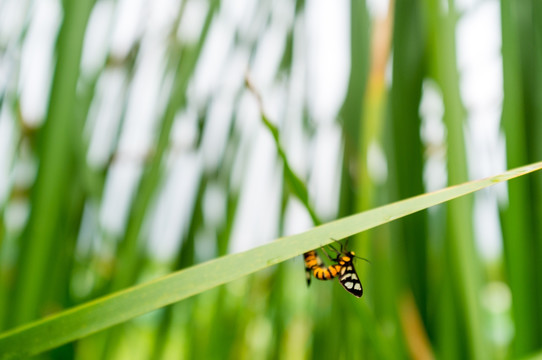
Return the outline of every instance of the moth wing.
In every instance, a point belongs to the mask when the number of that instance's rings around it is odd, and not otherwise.
[[[345,264],[341,269],[340,273],[338,277],[340,283],[346,291],[359,298],[363,295],[363,288],[356,271],[354,266],[351,261]]]

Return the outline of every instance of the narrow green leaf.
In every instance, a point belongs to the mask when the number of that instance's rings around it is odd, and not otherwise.
[[[424,192],[423,176],[424,154],[425,147],[422,143],[420,130],[421,122],[419,111],[422,83],[425,73],[425,54],[427,30],[423,21],[423,3],[412,0],[396,2],[393,31],[393,80],[390,96],[390,130],[386,132],[392,136],[388,143],[394,154],[390,158],[390,172],[397,199],[402,199]],[[396,240],[400,246],[395,250],[402,253],[399,258],[403,259],[404,264],[399,263],[401,275],[407,275],[405,280],[410,283],[421,316],[428,331],[432,331],[428,318],[428,306],[429,286],[427,274],[428,268],[427,213],[421,213],[405,219],[397,223]],[[404,154],[409,154],[409,160],[405,161]],[[389,200],[396,200],[392,196]]]
[[[41,320],[9,331],[0,335],[0,359],[16,358],[30,356],[83,337],[151,311],[281,262],[315,248],[323,246],[332,242],[332,238],[341,239],[427,208],[473,192],[497,183],[511,179],[537,170],[542,169],[542,161],[509,171],[495,176],[458,185],[390,204],[344,218],[319,226],[300,234],[280,238],[272,242],[245,252],[225,256],[104,297],[73,308]]]
[[[540,222],[535,211],[536,205],[537,187],[529,188],[529,181],[519,181],[507,187],[510,200],[507,209],[502,211],[502,219],[504,254],[507,276],[513,298],[512,307],[515,334],[512,349],[512,356],[523,356],[540,348],[540,308],[539,291],[533,290],[536,285],[539,271],[537,245],[536,228]],[[540,142],[533,128],[529,128],[530,118],[536,119],[528,106],[531,95],[526,85],[530,81],[521,76],[527,57],[534,57],[530,50],[522,57],[521,45],[525,43],[524,37],[530,36],[523,30],[527,28],[522,8],[528,6],[508,0],[501,0],[503,74],[503,89],[504,93],[501,125],[506,135],[506,157],[508,166],[525,163],[529,157],[530,143],[536,144]],[[529,72],[529,78],[536,78],[536,74]],[[517,242],[519,238],[527,241]]]
[[[293,194],[301,201],[309,213],[314,224],[319,225],[322,223],[313,208],[309,202],[309,196],[307,188],[305,184],[297,175],[292,168],[284,150],[280,142],[279,136],[280,136],[278,128],[272,123],[266,115],[263,109],[263,104],[261,96],[248,77],[245,80],[248,88],[254,95],[257,99],[260,110],[260,116],[263,123],[270,132],[273,137],[277,150],[278,155],[283,162],[284,170],[284,178]]]
[[[75,130],[74,115],[75,111],[76,91],[84,33],[94,0],[64,2],[64,18],[57,41],[56,66],[53,79],[46,120],[40,132],[39,163],[37,178],[32,190],[32,204],[29,220],[21,242],[21,247],[16,284],[11,300],[8,325],[18,325],[36,319],[42,309],[44,288],[50,280],[49,271],[52,265],[53,250],[58,242],[58,232],[65,224],[62,216],[68,194],[65,188],[74,176],[71,165],[73,157],[73,146],[82,135]]]

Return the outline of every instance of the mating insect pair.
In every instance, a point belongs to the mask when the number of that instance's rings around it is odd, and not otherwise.
[[[310,286],[311,276],[311,272],[318,280],[329,280],[338,277],[340,283],[346,291],[359,298],[363,295],[363,289],[360,281],[353,264],[354,257],[356,257],[354,251],[344,251],[341,247],[341,251],[331,247],[337,254],[336,259],[331,259],[335,264],[326,267],[314,249],[304,254],[304,259],[307,282]]]

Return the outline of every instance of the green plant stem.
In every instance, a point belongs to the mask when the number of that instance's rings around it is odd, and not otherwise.
[[[74,123],[76,89],[85,30],[94,0],[64,1],[64,19],[59,34],[57,46],[57,59],[48,111],[45,123],[40,135],[39,171],[32,193],[32,208],[23,239],[16,286],[12,300],[10,325],[18,325],[36,318],[42,305],[42,293],[48,281],[49,261],[54,258],[53,249],[63,220],[61,216],[66,205],[68,194],[65,190],[72,177],[72,146],[81,133],[77,132]]]

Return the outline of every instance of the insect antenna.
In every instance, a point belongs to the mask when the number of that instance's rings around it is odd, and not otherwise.
[[[330,238],[334,241],[340,244],[340,250],[338,250],[332,246],[331,245],[327,245],[332,249],[339,255],[339,254],[343,254],[345,252],[344,249],[347,248],[349,238],[347,238],[344,245],[340,241],[333,238]],[[371,264],[371,263],[368,259],[361,257],[357,255],[354,255],[354,258],[360,259],[365,261]]]
[[[367,259],[366,258],[355,255],[354,254],[354,258],[366,261],[367,263],[372,264],[370,263],[372,262]]]

